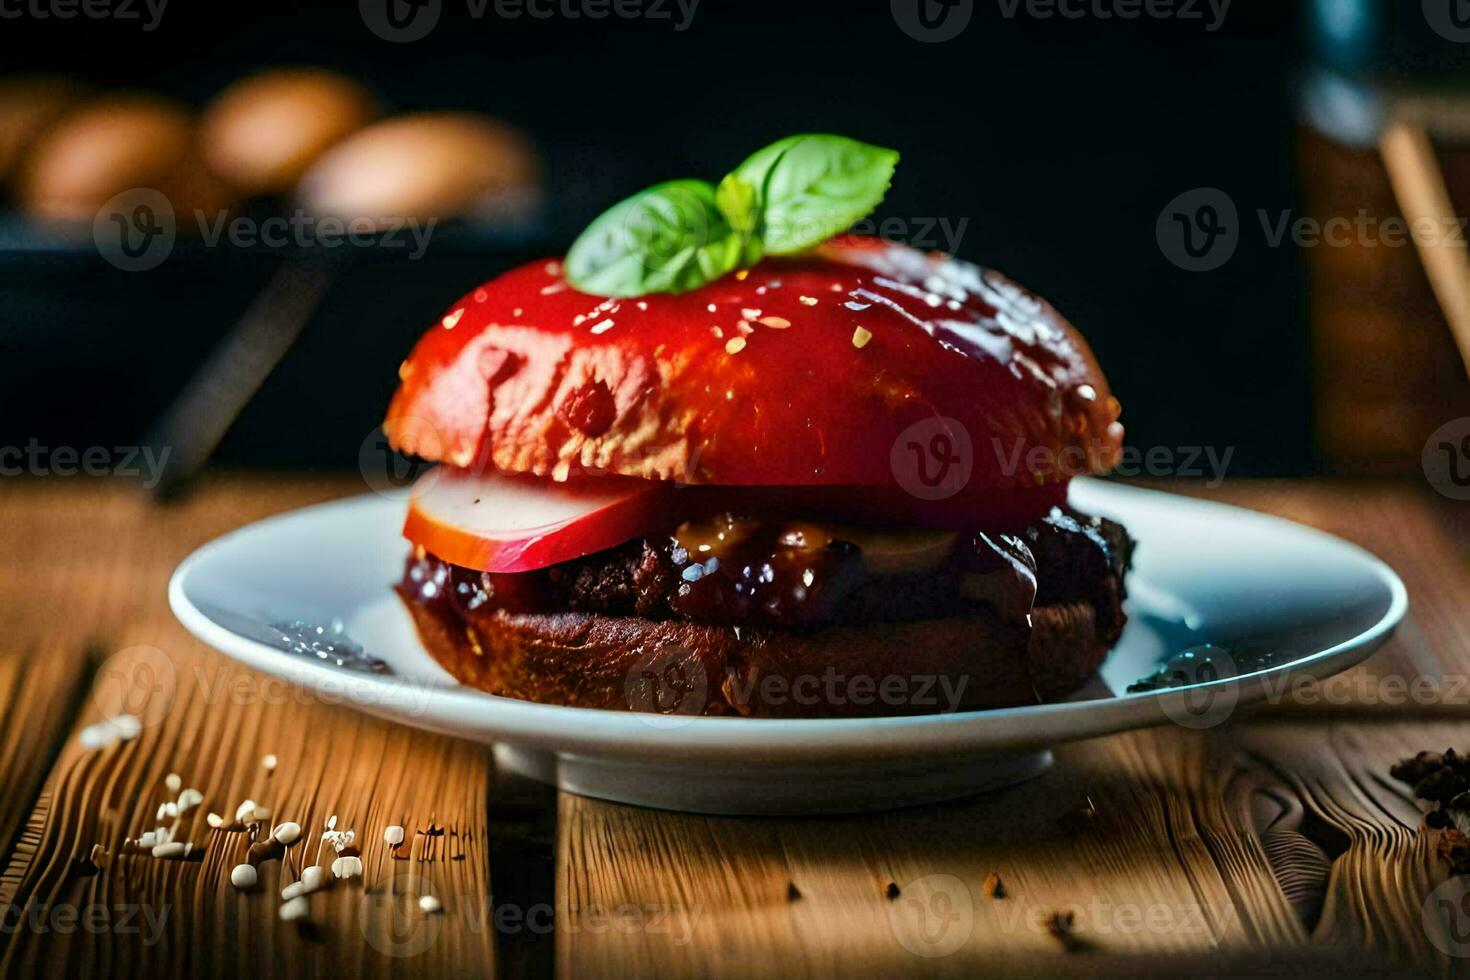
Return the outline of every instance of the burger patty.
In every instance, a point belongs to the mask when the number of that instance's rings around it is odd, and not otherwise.
[[[741,541],[717,546],[709,558],[688,544],[689,533],[682,528],[539,570],[510,574],[483,573],[455,566],[420,550],[410,557],[402,584],[405,594],[464,613],[492,607],[520,613],[574,611],[621,617],[802,629],[841,624],[904,622],[967,615],[986,609],[1005,621],[1022,621],[1033,606],[1083,601],[1094,605],[1101,630],[1122,629],[1123,578],[1130,560],[1131,542],[1121,524],[1059,508],[1014,536],[973,532],[948,539],[938,533],[917,567],[887,569],[837,529],[823,532],[803,523],[764,522],[744,530]],[[735,520],[722,515],[714,527],[732,527]]]

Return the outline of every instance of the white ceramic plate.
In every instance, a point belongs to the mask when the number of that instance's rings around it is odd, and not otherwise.
[[[424,651],[390,584],[400,578],[408,544],[399,536],[404,503],[373,494],[312,507],[250,525],[200,548],[177,569],[170,584],[170,605],[186,627],[205,642],[263,672],[280,676],[320,695],[408,725],[494,744],[502,764],[576,793],[655,807],[717,813],[798,813],[880,809],[966,795],[1035,775],[1050,764],[1049,747],[1070,740],[1172,721],[1195,729],[1221,723],[1242,703],[1281,696],[1304,677],[1323,678],[1358,663],[1388,638],[1408,605],[1400,578],[1371,554],[1324,533],[1239,508],[1092,480],[1077,480],[1071,494],[1075,507],[1122,521],[1138,543],[1128,585],[1130,622],[1120,642],[1091,684],[1065,702],[982,712],[864,720],[776,720],[667,716],[549,706],[497,697],[460,686]],[[393,669],[390,675],[360,673],[287,650],[271,624],[341,622],[346,634]],[[1131,695],[1125,689],[1170,660],[1173,686]],[[1170,658],[1206,643],[1224,650],[1189,662]]]

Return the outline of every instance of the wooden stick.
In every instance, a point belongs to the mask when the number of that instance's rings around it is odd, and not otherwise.
[[[1432,236],[1413,234],[1414,242],[1439,304],[1448,322],[1466,368],[1470,374],[1470,252],[1453,208],[1443,174],[1427,132],[1420,124],[1397,121],[1388,125],[1380,141],[1380,149],[1399,207],[1412,230],[1422,222],[1431,222],[1444,233]]]

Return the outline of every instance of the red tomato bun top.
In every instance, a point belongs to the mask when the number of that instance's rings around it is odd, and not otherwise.
[[[1120,409],[1084,340],[1054,308],[997,272],[903,246],[853,237],[835,239],[805,257],[773,259],[685,294],[606,300],[568,287],[558,261],[534,262],[491,281],[458,302],[427,332],[404,363],[385,426],[396,449],[460,467],[531,473],[560,479],[592,472],[717,485],[899,485],[924,497],[927,487],[962,482],[974,488],[1035,487],[1110,468],[1121,443]]]

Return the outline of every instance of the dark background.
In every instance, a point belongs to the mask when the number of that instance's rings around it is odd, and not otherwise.
[[[703,0],[686,32],[665,21],[468,18],[464,0],[446,0],[439,25],[418,43],[388,44],[366,29],[355,4],[230,3],[172,0],[154,33],[135,22],[0,20],[0,50],[7,68],[72,71],[104,86],[153,88],[199,103],[250,68],[296,61],[329,65],[369,81],[391,108],[465,107],[486,111],[523,126],[541,146],[548,164],[548,218],[525,242],[493,246],[442,235],[421,262],[364,254],[334,290],[307,334],[228,438],[219,458],[246,464],[350,466],[395,386],[395,368],[420,330],[457,297],[528,254],[560,251],[598,210],[645,184],[679,175],[718,176],[754,148],[790,132],[825,129],[901,149],[903,162],[879,217],[968,219],[958,254],[1003,269],[1053,300],[1089,337],[1124,405],[1130,442],[1139,446],[1236,446],[1232,473],[1295,473],[1312,469],[1306,286],[1299,254],[1268,243],[1255,212],[1299,210],[1295,172],[1296,84],[1314,62],[1312,5],[1275,0],[1236,0],[1218,32],[1201,20],[1005,19],[996,0],[976,0],[972,23],[956,40],[922,44],[898,29],[886,0],[837,3]],[[0,443],[125,444],[136,440],[201,355],[247,304],[280,257],[180,248],[163,267],[143,274],[111,270],[89,248],[41,248],[12,222],[9,248],[0,252]],[[1223,188],[1241,209],[1241,247],[1225,268],[1205,274],[1180,271],[1160,252],[1154,224],[1167,201],[1194,187]],[[1389,21],[1379,50],[1412,68],[1463,56],[1423,42],[1418,0],[1370,7]],[[1334,57],[1350,66],[1378,55],[1338,45]]]

